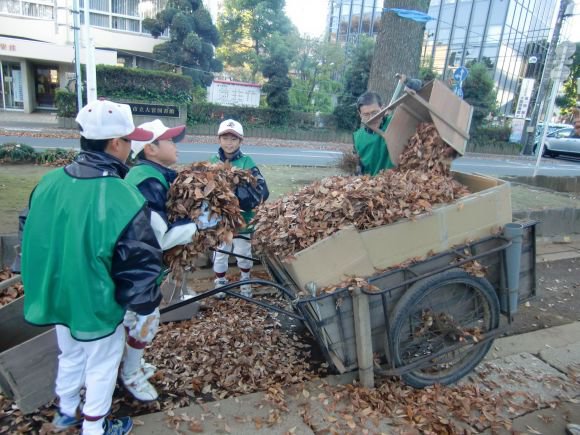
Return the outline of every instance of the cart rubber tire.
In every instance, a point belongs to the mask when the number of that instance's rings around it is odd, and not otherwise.
[[[417,282],[405,292],[394,309],[391,326],[391,337],[393,345],[393,359],[396,367],[402,367],[412,362],[412,357],[417,355],[417,351],[424,352],[418,356],[427,356],[431,350],[425,353],[425,347],[430,347],[432,341],[442,341],[436,351],[443,350],[447,342],[455,346],[459,340],[446,338],[450,331],[467,331],[476,327],[483,333],[499,328],[500,310],[497,294],[487,279],[473,276],[460,269],[451,269]],[[405,383],[416,388],[422,388],[435,384],[447,385],[456,382],[475,368],[486,354],[492,345],[492,339],[470,351],[468,349],[458,361],[444,364],[450,368],[430,367],[428,373],[423,369],[416,369],[401,375]],[[443,334],[437,331],[430,333],[431,326],[425,333],[425,324],[421,329],[413,331],[412,316],[420,312],[421,324],[425,323],[424,308],[431,298],[443,306],[439,313],[443,313],[442,322],[451,319],[450,325],[461,325],[459,329],[447,328],[447,332]],[[459,297],[461,303],[470,301],[482,305],[473,310],[474,316],[481,316],[480,320],[454,319],[452,299],[444,300],[446,288],[451,297],[455,292],[455,298]],[[433,339],[413,337],[417,332],[424,337],[428,333],[433,334]],[[405,352],[408,348],[412,349],[411,362]],[[414,341],[421,346],[416,348],[408,345]],[[437,359],[444,358],[449,354],[445,354]],[[462,346],[458,351],[466,349]]]

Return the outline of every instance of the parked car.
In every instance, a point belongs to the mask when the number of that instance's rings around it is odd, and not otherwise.
[[[552,123],[548,124],[548,129],[547,133],[548,135],[554,132],[564,128],[573,128],[573,125],[561,123]],[[543,131],[544,125],[543,123],[538,123],[536,131],[535,142],[536,143],[538,142]]]
[[[559,155],[567,155],[580,157],[580,138],[576,137],[570,137],[573,132],[573,127],[566,127],[553,131],[547,135],[543,152],[543,155],[549,157],[555,157]],[[539,139],[534,148],[534,154],[537,153],[539,145]]]

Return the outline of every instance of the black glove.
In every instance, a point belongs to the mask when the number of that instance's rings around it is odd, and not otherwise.
[[[244,211],[251,211],[261,203],[262,198],[259,192],[253,187],[247,183],[241,183],[236,186],[235,194],[238,199],[240,204],[240,208]]]
[[[405,85],[406,87],[415,91],[419,91],[422,88],[423,84],[421,80],[419,79],[413,78],[409,78],[405,80]]]

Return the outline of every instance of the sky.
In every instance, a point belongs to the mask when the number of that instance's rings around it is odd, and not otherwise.
[[[317,37],[322,36],[325,30],[328,8],[328,0],[286,0],[286,14],[296,26],[301,34],[306,34],[310,36]]]
[[[568,39],[572,42],[580,42],[580,14],[580,1],[576,0],[575,2],[574,15],[568,18],[569,19],[568,34]]]

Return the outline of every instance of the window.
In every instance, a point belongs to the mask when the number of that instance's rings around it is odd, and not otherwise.
[[[128,16],[132,16],[139,17],[139,0],[112,0],[112,13],[117,14]]]
[[[113,16],[112,19],[112,28],[119,30],[135,32],[139,32],[139,21],[130,19]]]
[[[52,1],[48,0],[23,1],[19,0],[0,0],[0,13],[5,13],[45,19],[54,19],[54,6]]]

